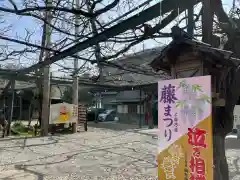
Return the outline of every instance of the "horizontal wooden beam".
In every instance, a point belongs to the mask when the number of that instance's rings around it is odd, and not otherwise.
[[[94,83],[90,81],[82,80],[80,78],[79,83],[79,85],[82,85],[90,87],[99,87],[103,89],[108,89],[117,90],[121,89],[122,90],[126,90],[138,89],[141,87],[149,86],[151,84],[133,85],[129,85],[123,86],[115,85],[100,83]],[[42,76],[24,75],[22,74],[16,75],[14,71],[0,71],[0,78],[6,79],[10,79],[13,78],[17,81],[19,81],[32,82],[34,85],[36,81],[38,79],[44,78]],[[54,78],[51,78],[51,84],[61,85],[65,85],[72,86],[72,79],[66,80],[68,79],[52,77]]]

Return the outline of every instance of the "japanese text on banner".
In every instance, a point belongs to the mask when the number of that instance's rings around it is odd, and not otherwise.
[[[164,135],[167,141],[170,141],[172,136],[173,130],[173,128],[176,133],[177,131],[177,113],[175,113],[174,117],[172,114],[172,104],[175,105],[175,101],[177,100],[175,93],[175,86],[174,86],[170,84],[167,86],[165,85],[162,89],[161,97],[160,102],[164,103],[165,104],[164,109],[164,118],[163,120],[165,124],[165,130]],[[175,126],[175,128],[172,127]]]

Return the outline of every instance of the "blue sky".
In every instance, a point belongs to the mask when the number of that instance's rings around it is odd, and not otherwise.
[[[38,44],[40,43],[41,35],[41,24],[36,20],[29,17],[18,17],[15,15],[8,14],[4,13],[4,15],[3,19],[7,22],[1,25],[0,24],[0,28],[2,26],[6,27],[8,25],[12,25],[11,30],[4,34],[10,37],[16,37],[17,34],[20,37],[25,37],[26,33],[25,29],[29,29],[30,31],[34,31],[34,35],[32,36],[31,37],[31,42],[34,43]],[[136,52],[142,50],[143,48],[147,49],[149,48],[153,48],[156,46],[160,46],[164,44],[166,44],[171,40],[167,38],[163,38],[157,41],[150,40],[140,44],[132,49],[130,52]],[[21,59],[18,63],[23,63],[28,66],[32,64],[37,62],[37,55],[33,54],[31,60],[29,60],[23,57]],[[224,7],[228,12],[230,8],[233,0],[223,0]],[[101,17],[101,20],[109,21],[109,16],[111,16],[114,20],[114,15],[116,16],[114,12],[109,12],[109,14]],[[23,46],[11,43],[8,42],[9,47],[13,49],[19,49],[24,48]],[[0,0],[0,6],[6,6],[10,7],[8,3],[8,0],[4,0],[2,1]],[[164,32],[169,32],[171,26],[175,23],[171,23],[173,24],[169,26],[162,31]],[[126,8],[125,9],[121,9],[121,11],[125,12],[129,9]],[[57,71],[56,66],[52,69]],[[17,2],[22,2],[19,0],[14,0]],[[1,45],[6,43],[1,40],[2,41]],[[55,41],[58,37],[53,38]],[[69,60],[67,63],[72,64]],[[105,0],[107,4],[107,2],[109,0]],[[138,3],[145,1],[143,0]],[[156,0],[155,3],[157,2]]]

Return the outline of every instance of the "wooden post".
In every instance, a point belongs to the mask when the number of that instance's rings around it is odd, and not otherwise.
[[[95,93],[95,109],[94,122],[97,123],[98,123],[97,111],[98,107],[98,93]]]
[[[49,67],[45,67],[44,69],[44,73],[43,90],[43,99],[42,108],[42,112],[41,116],[42,116],[41,120],[42,120],[41,124],[42,136],[47,136],[48,134],[49,118],[50,99],[50,80],[49,71]]]
[[[79,100],[78,94],[79,90],[78,75],[77,71],[78,69],[78,60],[76,57],[74,60],[74,69],[75,71],[73,77],[74,78],[73,83],[73,87],[72,85],[73,90],[73,94],[72,94],[73,96],[72,101],[75,106],[76,104],[79,109],[78,102],[78,98]],[[76,44],[78,41],[77,42],[77,38],[78,40],[77,35],[79,35],[79,23],[80,25],[79,20],[80,18],[78,14],[76,14],[75,19],[75,32]],[[78,119],[75,123],[72,123],[72,132],[75,133],[77,132],[78,123]],[[80,2],[78,1],[80,0],[75,0],[76,4],[76,9],[79,9]]]
[[[10,108],[9,110],[8,121],[7,134],[8,136],[11,135],[11,124],[13,116],[14,101],[15,95],[15,80],[11,80],[11,100],[9,104]]]
[[[148,125],[149,129],[153,129],[154,128],[153,119],[153,101],[154,97],[152,92],[149,92],[148,95],[149,97],[147,101],[147,106],[146,108],[149,116],[148,121]]]
[[[22,119],[22,95],[20,93],[19,98],[19,119]]]
[[[139,122],[139,128],[143,127],[142,126],[142,110],[141,112],[142,108],[142,90],[140,87],[140,104],[139,111],[140,115]]]
[[[78,102],[78,83],[79,85],[78,81],[78,77],[79,76],[75,75],[73,83],[73,99],[72,97],[73,101],[73,103],[75,106],[76,104],[79,109]],[[78,119],[76,122],[72,123],[72,132],[75,133],[77,132],[78,123]]]
[[[87,111],[86,113],[87,109],[85,109],[85,117],[84,130],[87,131],[88,130],[87,117]]]
[[[143,124],[146,125],[148,125],[146,123],[146,119],[147,105],[147,94],[145,89],[144,93],[144,97],[143,108],[144,117]]]
[[[49,65],[45,67],[44,67],[43,86],[43,95],[42,104],[42,108],[41,121],[42,119],[41,126],[41,134],[42,136],[46,136],[48,135],[49,119],[50,100],[50,67]],[[51,28],[47,23],[46,28],[46,47],[49,48],[51,47]],[[49,23],[51,23],[52,18],[51,16],[51,12],[47,11],[49,12],[46,12],[46,18]],[[45,53],[45,60],[47,60],[50,56],[50,52],[46,50]],[[52,6],[52,0],[46,0],[46,6]]]

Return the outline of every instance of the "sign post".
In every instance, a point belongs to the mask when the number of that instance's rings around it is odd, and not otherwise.
[[[212,168],[213,166],[212,143],[212,120],[211,87],[211,76],[199,76],[201,77],[196,77],[180,79],[176,79],[163,81],[159,81],[158,86],[158,117],[159,139],[158,164],[158,180],[213,180],[213,172]]]

